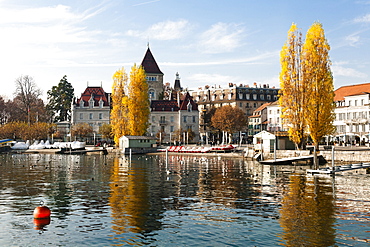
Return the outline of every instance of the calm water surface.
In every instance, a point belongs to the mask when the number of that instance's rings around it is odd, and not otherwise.
[[[25,154],[8,155],[2,154],[0,160],[0,246],[143,246],[292,246],[370,246],[370,175],[362,174],[348,174],[334,177],[320,177],[306,176],[304,172],[307,167],[281,166],[270,167],[249,161],[216,157],[170,156],[167,165],[163,156],[133,156],[131,162],[125,156],[80,155],[82,156]],[[32,213],[35,207],[39,206],[41,201],[51,209],[52,213],[50,223],[43,226],[34,221]]]

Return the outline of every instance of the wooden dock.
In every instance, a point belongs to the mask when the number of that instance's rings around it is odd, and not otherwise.
[[[283,165],[296,163],[300,162],[313,163],[313,160],[314,156],[312,155],[308,155],[310,156],[303,156],[284,158],[275,159],[265,160],[261,160],[258,162],[264,165]],[[327,163],[327,162],[322,155],[318,155],[317,157],[319,161],[319,164],[323,164]]]
[[[310,174],[314,175],[315,174],[334,174],[338,172],[342,172],[347,171],[359,169],[370,168],[370,163],[354,163],[356,164],[345,165],[330,167],[320,168],[316,170],[310,169],[307,170],[307,173]]]

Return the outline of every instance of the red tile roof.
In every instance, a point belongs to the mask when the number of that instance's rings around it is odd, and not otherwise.
[[[343,86],[335,90],[335,94],[334,101],[343,101],[345,96],[358,95],[366,93],[370,93],[370,83],[362,83],[364,84],[351,85],[347,86]]]
[[[152,99],[150,109],[151,107],[152,111],[178,111],[179,109],[178,105],[176,100],[153,100]]]
[[[149,48],[148,46],[148,48],[141,64],[141,65],[144,69],[146,73],[160,74],[164,75],[163,74],[159,68]]]
[[[187,110],[187,106],[190,101],[192,107],[192,111],[196,111],[198,110],[198,106],[193,100],[189,93],[188,93],[184,95],[180,101],[180,108],[177,100],[153,100],[151,101],[151,105],[150,107],[152,111],[178,111],[179,109],[183,110]]]
[[[85,101],[84,102],[84,106],[86,107],[89,106],[89,100],[90,100],[92,96],[94,101],[94,106],[99,106],[99,101],[102,100],[103,102],[103,106],[109,106],[109,102],[108,97],[109,99],[109,94],[105,92],[104,91],[102,87],[87,87],[83,93],[82,93],[80,98],[78,100],[77,98],[76,104],[79,105],[81,100]]]
[[[190,103],[192,107],[192,110],[196,111],[198,110],[198,106],[193,100],[192,96],[187,92],[184,96],[183,94],[182,100],[180,102],[181,110],[187,110],[187,105]]]

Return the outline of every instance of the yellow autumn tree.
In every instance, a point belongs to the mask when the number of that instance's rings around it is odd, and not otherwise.
[[[288,37],[286,42],[284,45],[280,54],[281,69],[280,78],[279,104],[282,110],[282,119],[284,124],[288,126],[288,133],[290,138],[295,144],[298,149],[305,149],[306,131],[306,127],[307,125],[305,117],[305,113],[307,102],[307,95],[305,95],[307,86],[303,80],[303,76],[301,56],[302,46],[302,35],[299,31],[296,24],[293,23],[288,33]]]
[[[114,136],[114,141],[117,145],[120,137],[128,134],[128,101],[127,96],[125,93],[125,89],[127,82],[128,78],[126,73],[123,67],[114,73],[113,77],[112,96],[111,94],[112,101],[111,120],[111,124],[112,132]]]
[[[334,99],[334,88],[333,79],[330,66],[331,64],[329,57],[329,53],[330,47],[325,37],[324,31],[321,23],[315,22],[309,29],[306,35],[306,39],[302,49],[303,59],[304,60],[303,67],[304,73],[303,77],[304,81],[307,86],[306,97],[308,100],[305,116],[311,138],[317,150],[319,142],[325,135],[332,134],[334,130],[333,122],[335,118],[334,110],[335,106]],[[317,157],[315,151],[315,160],[317,164]]]
[[[148,84],[146,80],[146,75],[144,69],[140,66],[136,66],[136,63],[132,68],[130,74],[130,81],[128,89],[128,126],[130,135],[136,135],[140,136],[145,134],[149,125],[150,105],[148,93]]]

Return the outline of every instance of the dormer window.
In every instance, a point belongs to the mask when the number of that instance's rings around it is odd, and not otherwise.
[[[89,100],[89,108],[93,108],[94,106],[94,100],[92,95],[91,98]]]
[[[99,101],[99,108],[103,108],[104,102],[101,98]]]
[[[83,108],[84,106],[84,101],[81,99],[79,103],[80,108]]]

